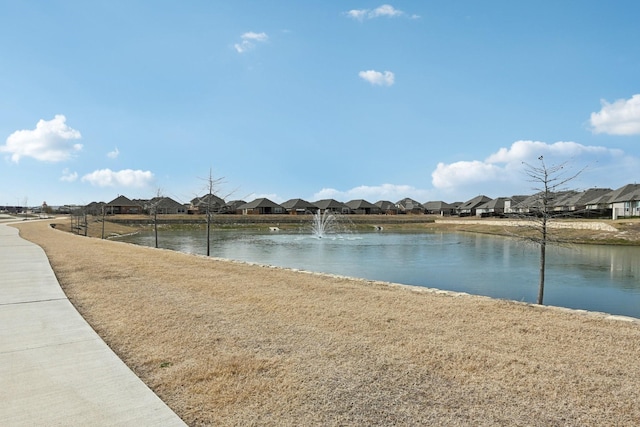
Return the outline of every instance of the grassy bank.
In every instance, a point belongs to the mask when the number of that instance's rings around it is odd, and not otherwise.
[[[190,425],[488,425],[607,425],[632,426],[640,424],[640,365],[636,362],[640,349],[640,324],[492,299],[433,292],[420,289],[236,263],[72,235],[35,222],[20,224],[21,235],[43,247],[65,292],[81,313],[122,359]]]
[[[509,226],[510,220],[505,220],[503,225],[494,225],[495,220],[489,219],[485,223],[477,224],[477,218],[471,218],[458,224],[439,223],[440,216],[416,215],[349,215],[342,218],[349,229],[356,232],[369,232],[380,226],[385,232],[428,232],[432,231],[480,233],[516,237],[530,236],[533,232],[522,227]],[[616,231],[609,231],[567,228],[550,230],[550,237],[561,242],[574,243],[622,245],[640,245],[640,219],[622,219],[617,221],[607,220],[570,220],[556,221],[563,223],[601,223],[612,226]],[[121,215],[113,217],[108,217],[104,224],[101,217],[88,216],[87,227],[72,230],[70,217],[61,217],[54,221],[58,229],[98,238],[103,236],[107,238],[153,228],[152,220],[148,216]],[[266,215],[256,216],[218,215],[213,218],[212,229],[242,229],[265,230],[273,226],[285,231],[310,229],[311,216]],[[158,230],[194,228],[204,229],[206,225],[204,216],[182,215],[164,215],[158,217]]]
[[[88,216],[86,226],[72,229],[72,221],[70,217],[63,216],[54,221],[58,229],[75,233],[92,237],[103,237],[107,238],[121,234],[125,234],[153,228],[153,220],[149,216],[139,215],[118,215],[106,217],[103,228],[102,217]],[[227,229],[266,230],[273,226],[285,231],[310,230],[312,219],[310,215],[301,216],[279,215],[255,215],[251,216],[229,215],[218,215],[213,217],[211,225],[213,230]],[[404,215],[398,216],[348,215],[341,217],[340,222],[351,231],[358,232],[372,231],[376,227],[381,227],[389,231],[422,231],[429,225],[435,223],[433,217]],[[161,215],[157,217],[159,230],[168,229],[206,229],[206,220],[204,216],[184,215]]]

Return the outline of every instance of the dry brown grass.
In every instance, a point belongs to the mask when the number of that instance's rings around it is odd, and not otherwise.
[[[73,232],[75,234],[85,234],[90,237],[103,238],[101,237],[109,238],[113,236],[128,234],[140,231],[141,227],[139,226],[132,226],[108,221],[104,221],[104,226],[101,219],[98,217],[89,216],[86,229],[77,230],[72,230],[71,218],[67,217],[61,217],[53,221],[52,222],[58,230],[69,232]]]
[[[485,298],[434,293],[355,280],[242,264],[72,235],[53,230],[43,223],[20,223],[21,235],[43,247],[66,294],[86,319],[126,363],[190,425],[447,425],[640,426],[640,324]]]

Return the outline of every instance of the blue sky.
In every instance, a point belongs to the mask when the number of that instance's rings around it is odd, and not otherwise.
[[[493,197],[532,193],[532,185],[524,173],[523,162],[535,163],[542,154],[549,165],[567,161],[571,170],[587,169],[570,185],[574,188],[617,187],[638,181],[640,162],[640,2],[633,0],[603,1],[396,1],[392,2],[311,0],[164,1],[0,0],[0,205],[79,204],[113,200],[117,195],[148,199],[160,193],[183,203],[205,193],[210,170],[218,183],[216,192],[228,200],[267,197],[278,203],[295,197],[313,201],[326,198],[396,201],[400,199],[464,201],[481,194]]]

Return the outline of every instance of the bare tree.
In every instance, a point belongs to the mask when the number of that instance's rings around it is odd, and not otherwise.
[[[101,239],[104,239],[105,237],[105,212],[106,208],[105,204],[102,204],[101,209],[101,216],[102,220],[101,229]]]
[[[149,212],[153,219],[155,240],[155,248],[158,248],[158,224],[157,217],[159,206],[163,200],[162,191],[159,187],[156,192],[156,196],[151,201],[148,208]]]
[[[539,280],[537,304],[543,304],[546,266],[546,246],[553,241],[549,233],[549,224],[555,218],[562,215],[554,212],[554,201],[557,194],[564,189],[565,185],[583,172],[585,168],[580,169],[577,173],[568,174],[567,162],[549,166],[545,162],[543,156],[539,156],[539,165],[534,165],[524,162],[525,172],[531,182],[535,184],[534,188],[536,195],[529,207],[529,214],[534,224],[535,233],[527,239],[538,245],[540,250],[539,267]]]
[[[88,228],[87,212],[84,206],[72,206],[70,212],[71,230],[76,232],[76,234],[81,235],[87,236]]]
[[[224,182],[224,178],[219,178],[215,179],[213,176],[212,170],[210,169],[208,177],[203,179],[207,182],[206,187],[207,193],[205,201],[206,217],[206,255],[210,257],[210,246],[211,226],[212,218],[217,209],[214,203],[214,196],[217,197],[216,194],[219,186]]]
[[[88,234],[88,229],[89,225],[88,220],[88,215],[86,207],[83,207],[82,210],[83,225],[84,233],[85,238]]]

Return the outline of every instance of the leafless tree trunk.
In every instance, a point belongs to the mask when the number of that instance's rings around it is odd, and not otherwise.
[[[207,188],[208,192],[207,205],[207,256],[211,256],[211,220],[213,216],[213,201],[211,196],[215,194],[216,187],[222,183],[223,178],[213,179],[213,172],[209,168],[209,178],[207,178]]]
[[[569,182],[576,178],[579,174],[583,172],[584,168],[573,174],[566,176],[566,162],[556,165],[548,166],[545,162],[543,156],[538,157],[540,164],[537,166],[524,162],[526,175],[529,177],[530,181],[535,183],[535,189],[539,197],[529,209],[529,215],[534,214],[535,227],[537,231],[534,236],[527,238],[531,241],[538,245],[540,249],[539,278],[537,304],[543,304],[545,280],[546,260],[546,248],[548,243],[550,243],[549,224],[555,217],[553,209],[554,195],[564,187]]]
[[[105,237],[105,205],[102,205],[102,223],[101,238],[104,239]]]
[[[158,236],[157,217],[157,209],[158,208],[154,209],[154,226],[155,244],[155,248],[158,248]]]
[[[207,186],[207,192],[206,215],[206,255],[210,257],[211,235],[211,228],[212,218],[214,214],[213,197],[211,196],[215,195],[218,186],[223,182],[224,178],[220,178],[214,179],[213,174],[211,169],[210,169],[208,178],[206,178]]]
[[[155,240],[155,248],[158,248],[158,228],[157,213],[159,205],[162,200],[161,197],[162,197],[162,193],[161,189],[157,189],[156,195],[156,199],[154,203],[152,203],[150,207],[151,211],[150,213],[153,215],[154,230]]]
[[[540,253],[539,276],[539,282],[538,289],[537,304],[543,304],[544,290],[545,277],[546,263],[546,245],[547,239],[546,228],[546,224],[543,225],[542,238],[540,244]]]

